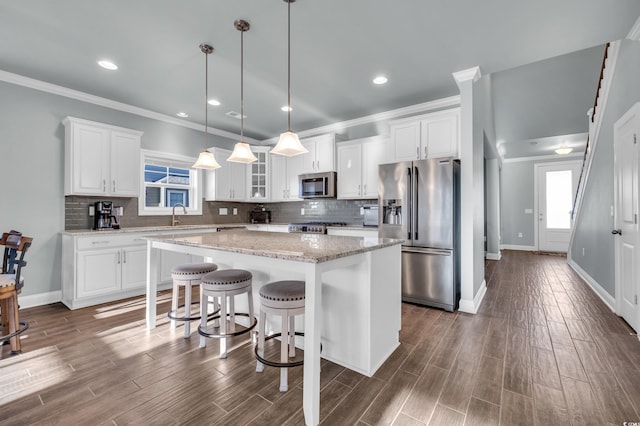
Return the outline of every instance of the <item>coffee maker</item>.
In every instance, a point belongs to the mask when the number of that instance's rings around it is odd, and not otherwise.
[[[94,230],[119,229],[119,225],[116,216],[114,215],[113,204],[111,201],[98,201],[94,203]]]

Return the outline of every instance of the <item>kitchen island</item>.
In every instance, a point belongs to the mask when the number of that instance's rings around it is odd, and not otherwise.
[[[148,329],[155,328],[157,285],[160,267],[159,254],[161,249],[197,255],[217,264],[220,269],[240,268],[252,271],[255,296],[260,286],[276,280],[305,280],[306,292],[304,323],[304,378],[303,405],[306,424],[318,424],[320,393],[320,351],[322,342],[322,357],[368,376],[372,375],[399,345],[398,335],[401,325],[401,240],[305,234],[290,234],[254,231],[228,231],[219,233],[201,233],[185,235],[160,235],[147,237],[147,285],[146,318]],[[242,312],[242,305],[238,302],[237,310]]]

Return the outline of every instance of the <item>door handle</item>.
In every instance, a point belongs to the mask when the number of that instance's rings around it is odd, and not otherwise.
[[[622,230],[620,229],[615,229],[610,232],[615,235],[617,234],[618,235],[622,235]]]

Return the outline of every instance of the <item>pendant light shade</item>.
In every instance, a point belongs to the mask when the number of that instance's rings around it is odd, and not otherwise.
[[[568,147],[564,144],[559,147],[560,148],[555,149],[555,152],[560,155],[564,155],[568,154],[573,151],[573,149],[569,147]]]
[[[243,40],[244,32],[250,30],[250,25],[247,21],[239,19],[234,22],[235,28],[240,31],[241,35],[241,94],[241,134],[240,141],[235,144],[232,154],[227,159],[227,161],[248,164],[258,160],[251,150],[250,145],[244,142],[244,128],[243,124],[244,118],[244,104],[243,63]]]
[[[208,102],[207,104],[208,96],[208,57],[214,50],[213,46],[204,43],[199,46],[201,51],[205,54],[205,141],[207,140],[208,130]],[[192,168],[199,169],[213,170],[221,167],[211,152],[206,149],[199,154],[197,161],[193,164]]]
[[[297,134],[293,133],[291,129],[290,119],[291,115],[291,101],[290,97],[291,89],[291,32],[290,5],[296,0],[284,0],[288,5],[288,99],[287,103],[288,123],[288,130],[280,135],[277,145],[269,153],[286,156],[293,156],[301,154],[308,153],[308,150],[301,144]]]

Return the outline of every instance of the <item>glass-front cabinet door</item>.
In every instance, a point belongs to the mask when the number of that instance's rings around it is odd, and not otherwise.
[[[252,151],[258,160],[250,164],[248,168],[248,199],[252,201],[266,201],[270,199],[268,178],[269,174],[268,165],[268,153],[271,147],[260,147],[252,146]]]

